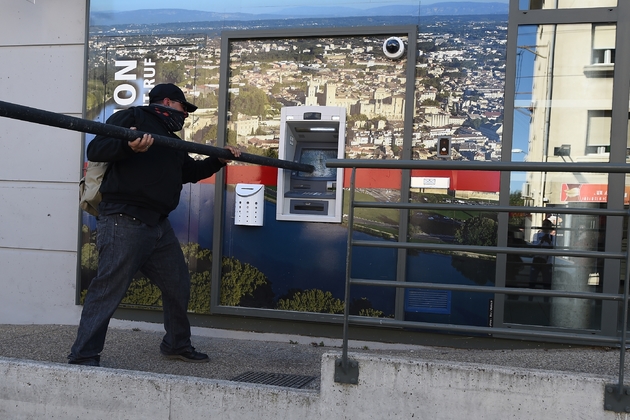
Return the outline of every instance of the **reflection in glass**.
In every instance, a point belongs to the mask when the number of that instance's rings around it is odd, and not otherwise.
[[[519,53],[516,86],[513,160],[533,162],[605,162],[609,161],[612,96],[612,74],[611,69],[614,64],[614,49],[615,25],[576,24],[572,25],[556,25],[524,26],[519,29]],[[530,172],[526,175],[521,194],[529,200],[526,204],[537,206],[577,203],[606,202],[607,180],[606,175]],[[538,226],[542,223],[542,214],[533,219]]]
[[[519,28],[517,70],[512,160],[517,161],[558,163],[608,162],[610,153],[612,116],[612,75],[615,59],[615,24],[568,24],[557,25],[523,26]],[[607,174],[582,173],[528,172],[524,174],[513,174],[511,191],[517,195],[519,184],[522,205],[549,208],[547,212],[526,214],[519,220],[511,218],[509,245],[527,248],[539,247],[541,235],[553,231],[553,249],[603,251],[605,217],[563,214],[562,207],[605,208],[608,196]],[[582,258],[559,256],[548,257],[544,264],[537,264],[533,257],[525,253],[508,260],[508,286],[574,291],[600,291],[604,263],[596,258]],[[582,299],[511,296],[505,303],[506,322],[510,322],[573,328],[597,328],[601,303]],[[539,2],[544,9],[554,3],[558,7],[586,7],[588,2],[546,2]],[[529,302],[538,303],[527,310]]]
[[[548,290],[592,292],[602,292],[603,259],[594,257],[546,256],[541,259],[526,253],[526,249],[546,248],[558,250],[604,251],[605,217],[581,215],[563,214],[561,206],[555,208],[551,207],[541,226],[532,226],[530,230],[534,232],[530,238],[524,237],[524,229],[514,226],[510,228],[508,243],[511,246],[524,248],[523,254],[508,256],[506,276],[506,286]],[[556,297],[535,297],[523,295],[512,295],[507,298],[505,309],[505,322],[585,329],[599,329],[601,310],[601,301]],[[545,242],[544,236],[549,236],[552,240]]]

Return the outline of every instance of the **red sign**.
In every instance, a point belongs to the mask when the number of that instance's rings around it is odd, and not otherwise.
[[[608,202],[608,184],[562,184],[561,196],[560,200],[564,202]],[[630,204],[630,187],[626,187],[624,195],[624,204]]]
[[[431,170],[411,170],[411,177],[445,177],[450,179],[450,189],[459,191],[499,192],[500,172],[488,171]],[[227,184],[246,183],[264,184],[270,186],[276,185],[278,169],[273,167],[245,165],[230,165],[225,168]],[[399,189],[401,185],[402,171],[398,169],[364,169],[357,169],[356,182],[356,188],[382,188]],[[344,188],[349,187],[351,170],[344,170]],[[201,182],[208,183],[214,183],[214,176]]]

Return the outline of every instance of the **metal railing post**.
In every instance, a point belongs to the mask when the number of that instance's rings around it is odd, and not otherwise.
[[[626,268],[624,284],[624,294],[622,316],[622,326],[620,344],[620,353],[619,372],[618,385],[607,384],[605,388],[605,400],[604,405],[606,410],[618,412],[630,413],[630,387],[624,386],[625,360],[627,337],[628,319],[630,288],[630,246],[626,245]],[[630,220],[629,220],[626,233],[628,238],[630,238]]]
[[[358,362],[353,360],[348,360],[348,334],[350,295],[351,263],[352,259],[352,244],[354,213],[355,187],[356,173],[357,168],[353,167],[351,172],[350,185],[348,208],[348,217],[346,266],[345,289],[345,299],[343,323],[343,333],[342,358],[335,361],[335,382],[354,384],[358,384]]]
[[[604,410],[630,413],[630,387],[624,386],[625,362],[628,322],[628,314],[630,310],[630,246],[626,246],[626,252],[559,250],[541,250],[491,246],[459,245],[441,246],[437,244],[398,243],[364,240],[353,240],[355,207],[366,208],[430,209],[434,210],[450,209],[459,205],[452,204],[395,203],[361,202],[355,201],[357,169],[434,169],[514,171],[523,171],[618,173],[630,174],[630,165],[581,163],[545,164],[525,162],[490,162],[482,165],[470,162],[398,161],[348,160],[339,159],[326,162],[328,167],[352,169],[350,183],[347,222],[348,224],[342,357],[335,361],[335,383],[358,384],[359,367],[357,361],[348,358],[348,333],[350,320],[357,325],[421,328],[432,330],[486,334],[498,333],[506,336],[539,338],[552,337],[556,340],[560,335],[571,341],[592,343],[620,345],[619,379],[617,384],[605,384]],[[528,295],[618,301],[623,300],[621,334],[619,338],[560,332],[531,331],[507,328],[480,327],[384,319],[376,320],[360,316],[350,316],[350,293],[352,285],[361,285],[383,287],[437,289],[477,292],[492,292],[512,295],[524,293]],[[559,290],[548,291],[517,288],[457,285],[426,282],[415,282],[408,284],[397,282],[351,278],[353,246],[441,251],[456,250],[483,254],[500,253],[514,254],[555,255],[626,260],[626,267],[623,293],[574,292]],[[601,216],[622,216],[630,219],[630,211],[625,210],[565,208],[567,214],[589,214]],[[494,206],[496,213],[509,212],[516,208],[534,213],[547,211],[545,207],[510,206]],[[472,205],[469,210],[488,210],[492,207]],[[625,236],[630,239],[630,220]]]

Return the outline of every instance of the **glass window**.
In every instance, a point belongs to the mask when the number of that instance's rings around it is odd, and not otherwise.
[[[270,38],[234,38],[229,41],[228,115],[226,141],[250,153],[293,160],[299,156],[312,159],[336,158],[340,134],[306,128],[313,121],[317,128],[325,128],[334,123],[324,111],[317,117],[301,120],[301,108],[341,108],[345,118],[345,139],[341,139],[345,159],[401,159],[403,150],[405,98],[407,86],[407,60],[405,55],[393,59],[384,53],[383,44],[391,35],[349,35],[333,36],[293,36]],[[265,230],[278,239],[270,241],[269,234],[261,235],[226,222],[223,257],[245,261],[260,270],[268,284],[265,294],[274,298],[275,303],[249,299],[234,303],[222,301],[222,305],[310,312],[343,313],[347,231],[343,224],[315,223],[295,219],[289,222],[273,217],[265,220]],[[358,171],[356,200],[369,202],[400,201],[401,170],[384,171],[366,169]],[[354,213],[354,237],[388,241],[395,240],[399,230],[400,215],[397,209],[362,208]],[[393,281],[396,277],[397,252],[391,249],[363,248],[354,252],[353,277]],[[273,180],[266,191],[265,207],[270,214],[287,213],[284,204],[318,197],[305,189],[312,180],[304,174],[284,172],[285,184]],[[394,317],[396,289],[353,288],[350,310],[353,315]],[[236,164],[229,167],[226,220],[232,220],[233,178],[242,183],[250,170],[245,166]],[[327,156],[311,144],[334,136],[335,151]],[[342,204],[342,220],[346,222],[349,211],[349,195]],[[317,173],[322,179],[337,172],[323,169]],[[225,284],[230,268],[224,267],[221,285]],[[397,38],[407,45],[407,36],[398,34]],[[328,188],[329,180],[324,179],[324,187]],[[297,242],[285,238],[300,238]]]
[[[613,76],[616,25],[610,24],[586,24],[523,26],[519,28],[517,71],[512,159],[516,161],[552,163],[608,162],[611,144]],[[512,203],[542,207],[542,212],[510,215],[509,244],[527,249],[538,248],[546,234],[553,238],[549,247],[559,250],[603,251],[606,217],[563,213],[563,208],[605,208],[608,197],[608,178],[606,174],[584,173],[528,172],[512,175],[511,192],[514,196]],[[603,261],[595,257],[581,258],[559,255],[542,259],[525,253],[508,258],[507,286],[574,291],[600,291],[603,277]],[[512,295],[506,299],[504,322],[574,328],[599,328],[601,303],[582,299],[550,298]],[[541,8],[548,8],[553,3],[559,8],[586,6],[586,2],[552,2],[544,1]]]
[[[615,62],[615,41],[616,29],[615,25],[611,25],[593,25],[593,57],[592,64],[611,64]]]
[[[567,9],[584,8],[607,7],[617,7],[617,0],[519,0],[519,8],[522,10],[551,9]]]
[[[588,127],[585,154],[600,154],[609,153],[610,149],[610,135],[612,111],[608,110],[594,110],[588,111]]]
[[[615,25],[572,24],[559,25],[521,26],[519,31],[513,141],[512,160],[535,162],[574,162],[607,161],[610,145],[612,97],[612,71],[593,71],[592,68],[604,63],[595,63],[593,50],[610,51],[604,55],[613,65]],[[555,196],[550,196],[549,184],[554,182],[569,183],[590,183],[593,179],[575,181],[574,175],[530,173],[526,174],[514,174],[512,190],[519,190],[536,205],[547,203],[562,202],[559,190],[554,191]]]

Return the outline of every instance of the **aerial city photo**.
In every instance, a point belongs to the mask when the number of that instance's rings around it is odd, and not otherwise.
[[[393,60],[382,54],[382,37],[367,37],[286,39],[241,41],[231,44],[230,92],[233,97],[230,128],[238,144],[262,149],[278,147],[279,110],[283,106],[313,105],[346,107],[348,114],[347,158],[398,158],[402,141],[406,60]],[[387,16],[371,17],[366,22],[376,26],[414,24],[419,26],[413,145],[414,160],[435,157],[437,136],[452,135],[452,158],[464,160],[495,160],[500,158],[507,14],[458,16],[452,13],[466,13],[458,8],[445,10],[451,14],[422,16]],[[136,72],[139,79],[152,77],[183,85],[202,108],[186,131],[186,139],[205,142],[215,137],[219,82],[220,34],[224,30],[278,29],[293,27],[357,26],[366,24],[365,17],[266,19],[182,22],[182,17],[172,14],[160,15],[161,20],[179,19],[179,23],[99,23],[91,26],[90,97],[94,99],[87,107],[93,111],[102,106],[103,77],[112,85],[114,72]],[[105,22],[104,13],[93,12],[93,22]],[[129,13],[119,12],[108,18],[122,21]],[[138,15],[150,22],[159,11]],[[133,69],[124,69],[128,61],[136,59]],[[498,10],[507,12],[507,4]],[[111,100],[112,91],[104,98]]]
[[[279,153],[282,109],[294,107],[338,107],[346,110],[343,155],[348,159],[402,159],[408,66],[413,66],[415,71],[411,157],[418,160],[447,159],[473,161],[500,161],[507,40],[507,2],[406,2],[365,3],[362,8],[346,7],[293,7],[272,6],[247,9],[249,13],[209,10],[209,6],[188,2],[188,9],[142,8],[143,1],[132,6],[105,0],[92,2],[86,111],[89,118],[104,121],[117,109],[148,104],[148,92],[155,83],[176,83],[199,108],[187,121],[180,135],[184,140],[216,146],[222,105],[218,101],[221,81],[222,34],[249,31],[266,35],[231,39],[229,43],[226,143],[238,146],[244,152],[277,158]],[[264,222],[276,242],[227,223],[221,289],[221,305],[337,313],[342,312],[344,261],[336,257],[323,267],[320,260],[345,254],[347,205],[344,201],[341,224]],[[192,312],[208,313],[210,261],[202,251],[212,248],[212,210],[200,209],[198,203],[212,202],[215,185],[203,182],[184,191],[183,202],[170,218],[197,273],[193,275]],[[496,221],[485,222],[491,213],[439,211],[414,213],[409,216],[410,241],[437,243],[467,243],[466,234],[481,220],[485,230],[496,233]],[[422,188],[412,185],[411,201],[496,204],[499,196],[497,173],[474,188],[462,178],[458,184],[443,184],[448,177],[438,175]],[[493,269],[480,277],[475,265],[494,263],[486,257],[445,253],[435,256],[429,265],[426,253],[410,254],[410,273],[418,269],[431,276],[430,267],[449,266],[448,283],[493,284]],[[415,62],[408,63],[407,54],[389,56],[382,48],[386,35],[327,35],[325,28],[399,27],[417,25]],[[355,229],[359,235],[395,241],[400,221],[397,210],[357,210]],[[357,291],[355,313],[367,316],[391,316],[394,311],[394,291]],[[400,201],[400,176],[361,185],[356,192],[369,201]],[[382,279],[390,278],[396,255],[392,251],[366,251],[357,258],[371,261],[361,269]],[[479,318],[463,312],[440,320],[487,325],[488,295],[460,296],[474,306]],[[94,220],[85,215],[82,282],[85,289],[96,265],[89,262],[94,252]],[[138,278],[125,302],[134,305],[159,305],[146,279]],[[274,214],[277,198],[274,172],[262,168],[266,213]],[[247,178],[247,164],[232,162],[227,173],[228,204],[234,200],[234,183]],[[307,248],[293,249],[282,237],[313,236]],[[232,280],[248,283],[238,288],[255,292],[236,296],[230,295]],[[438,156],[438,140],[449,138],[448,156]],[[299,36],[299,29],[317,29],[318,36]],[[266,252],[252,253],[246,248],[261,243]],[[390,34],[407,45],[406,34]],[[313,306],[297,304],[308,299],[318,302]],[[228,219],[234,215],[227,204]],[[191,227],[190,215],[198,221]]]

